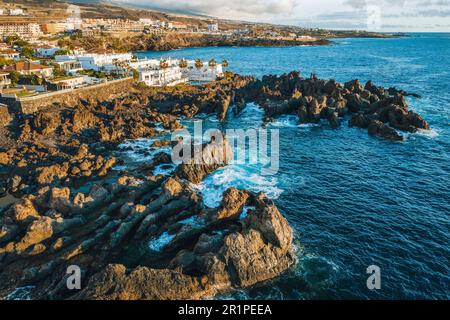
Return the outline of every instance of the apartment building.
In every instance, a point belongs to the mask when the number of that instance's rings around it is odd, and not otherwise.
[[[211,61],[209,62],[201,62],[201,64],[193,60],[189,60],[187,63],[187,67],[181,69],[184,77],[188,77],[189,81],[200,82],[208,82],[215,81],[219,77],[223,77],[223,69],[222,64]]]
[[[42,32],[39,24],[33,23],[0,23],[0,36],[8,36],[17,35],[23,38],[29,38],[36,37],[42,35]]]
[[[178,60],[161,60],[150,59],[152,60],[142,61],[141,60],[140,67],[137,69],[139,73],[139,81],[144,82],[146,85],[151,86],[161,87],[166,86],[173,86],[179,84],[184,83],[189,80],[182,74],[181,69],[178,64]]]
[[[57,62],[74,61],[78,61],[83,69],[86,69],[98,71],[105,71],[110,72],[118,69],[118,64],[126,62],[130,62],[132,59],[132,53],[121,53],[103,54],[87,53],[89,54],[71,55],[61,55],[55,56],[56,63]]]

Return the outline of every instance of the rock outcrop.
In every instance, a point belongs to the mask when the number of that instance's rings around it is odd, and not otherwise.
[[[395,141],[404,139],[397,131],[412,132],[423,129],[428,131],[429,125],[421,116],[409,109],[404,97],[409,96],[420,97],[394,88],[385,89],[377,86],[370,81],[364,86],[357,80],[350,81],[342,85],[333,80],[321,80],[313,75],[309,78],[303,79],[298,72],[292,72],[281,76],[265,76],[260,80],[256,80],[239,89],[236,94],[239,98],[239,104],[243,100],[247,102],[255,102],[261,105],[265,112],[265,121],[270,122],[273,118],[286,114],[297,115],[299,123],[317,123],[323,119],[328,121],[333,128],[339,127],[341,121],[338,119],[348,114],[353,117],[349,120],[349,126],[368,128],[370,134]]]
[[[115,299],[187,299],[208,297],[227,289],[245,287],[275,277],[295,262],[292,244],[293,238],[292,230],[272,202],[263,195],[232,189],[226,191],[220,208],[206,212],[201,199],[187,184],[177,178],[153,177],[151,181],[139,186],[113,185],[103,186],[93,186],[88,194],[72,196],[67,189],[48,189],[35,198],[26,200],[5,213],[2,219],[2,233],[0,239],[0,260],[3,268],[0,274],[0,293],[5,293],[15,287],[33,283],[36,287],[33,292],[34,298]],[[59,283],[64,280],[66,267],[73,264],[78,265],[83,269],[85,288],[74,295]],[[241,212],[244,205],[252,206],[245,217],[240,217],[237,213]],[[130,247],[142,247],[138,256],[129,252]]]
[[[180,117],[193,118],[199,113],[215,114],[221,122],[232,112],[236,115],[251,101],[263,107],[265,123],[284,114],[295,115],[300,123],[316,123],[326,119],[332,127],[338,127],[346,114],[350,116],[349,125],[367,129],[369,134],[396,141],[404,138],[398,131],[411,132],[429,128],[427,122],[409,108],[404,98],[409,93],[392,88],[385,89],[369,82],[364,86],[356,80],[341,84],[333,80],[319,80],[315,76],[305,79],[295,72],[280,76],[266,76],[261,79],[228,74],[223,79],[204,86],[188,86],[158,89],[136,86],[130,91],[106,101],[79,101],[78,105],[71,107],[62,104],[15,119],[5,130],[16,139],[15,144],[0,144],[0,195],[16,196],[12,203],[0,209],[0,297],[6,296],[17,287],[33,285],[31,296],[36,299],[196,299],[208,297],[232,288],[244,288],[275,277],[295,263],[292,229],[271,200],[264,195],[233,188],[226,190],[218,208],[208,208],[192,185],[200,183],[207,175],[229,163],[233,155],[227,140],[187,146],[193,156],[177,166],[170,175],[156,175],[156,168],[165,165],[175,166],[169,154],[157,149],[181,144],[164,140],[161,136],[181,127]],[[118,146],[126,140],[158,137],[151,147],[155,152],[151,161],[131,169],[111,169],[124,161],[117,157]],[[83,290],[76,292],[66,288],[67,267],[76,264],[82,271]]]

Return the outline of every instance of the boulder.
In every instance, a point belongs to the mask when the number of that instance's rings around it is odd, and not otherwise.
[[[368,127],[368,131],[370,135],[372,135],[380,137],[393,141],[401,141],[403,140],[403,136],[402,136],[394,129],[385,124],[380,121],[376,120],[372,120],[369,125]]]
[[[249,193],[245,190],[240,190],[233,188],[229,188],[224,192],[222,200],[220,206],[216,212],[212,217],[213,221],[224,219],[234,219],[238,218],[243,208],[246,204],[249,198]]]
[[[53,221],[51,218],[43,216],[32,222],[27,231],[25,235],[19,242],[15,244],[15,249],[19,254],[31,246],[51,237],[53,233],[52,225]]]

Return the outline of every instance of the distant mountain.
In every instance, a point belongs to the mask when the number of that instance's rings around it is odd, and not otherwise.
[[[210,16],[203,15],[192,11],[172,9],[155,4],[149,2],[148,4],[138,3],[125,2],[110,0],[61,0],[61,1],[74,4],[91,4],[98,5],[103,4],[108,5],[112,5],[125,8],[134,9],[139,9],[156,11],[165,13],[178,14],[192,16],[210,18]]]

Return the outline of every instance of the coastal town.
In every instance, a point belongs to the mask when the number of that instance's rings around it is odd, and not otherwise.
[[[139,59],[131,52],[116,52],[112,50],[92,50],[88,52],[84,48],[59,45],[57,40],[50,40],[59,34],[61,40],[66,36],[70,37],[75,32],[90,33],[105,30],[109,32],[124,31],[128,32],[143,31],[148,27],[154,30],[162,30],[186,28],[186,25],[141,19],[136,22],[116,20],[90,19],[76,21],[69,19],[64,22],[39,24],[33,23],[12,23],[0,24],[0,35],[4,41],[0,43],[0,66],[1,100],[15,99],[43,94],[53,91],[72,90],[113,80],[134,76],[136,80],[150,86],[170,86],[190,82],[209,82],[223,76],[223,67],[228,65],[227,61],[218,62],[213,59],[206,61],[199,60],[194,61],[171,59]],[[10,9],[8,14],[21,15],[26,15],[21,9]],[[209,24],[207,32],[218,32],[218,24]]]
[[[339,33],[317,29],[304,29],[258,24],[233,22],[210,18],[195,18],[183,16],[159,14],[149,11],[122,10],[118,14],[115,7],[101,6],[81,6],[58,2],[53,3],[50,11],[43,11],[42,6],[30,3],[4,2],[0,8],[0,102],[4,106],[18,103],[22,100],[50,94],[62,93],[128,78],[151,87],[158,87],[211,82],[223,77],[229,61],[216,61],[212,56],[207,61],[179,59],[138,59],[134,52],[152,50],[168,50],[180,47],[215,46],[276,46],[325,45],[329,43],[328,37],[343,37],[347,35],[344,31]],[[364,36],[365,32],[351,32],[353,37]]]
[[[138,59],[134,53],[137,48],[123,45],[126,40],[135,37],[147,37],[159,39],[167,45],[167,37],[206,37],[204,41],[235,41],[248,41],[250,45],[256,42],[278,41],[281,45],[293,42],[305,44],[318,39],[297,33],[276,31],[271,28],[262,28],[252,25],[231,27],[226,24],[223,29],[217,20],[207,19],[200,22],[183,19],[170,21],[143,17],[132,20],[127,18],[82,18],[78,6],[66,5],[66,17],[49,21],[37,19],[38,14],[21,6],[9,3],[0,9],[0,101],[2,108],[28,98],[40,96],[56,92],[63,93],[104,83],[132,77],[137,81],[148,86],[158,87],[211,82],[223,77],[224,71],[228,65],[228,61],[216,61],[212,58],[206,61],[178,59]],[[107,43],[91,46],[100,39]],[[33,23],[33,14],[36,19]]]
[[[367,79],[362,83],[350,72],[346,81],[319,78],[315,71],[298,71],[300,64],[287,65],[269,47],[286,47],[293,62],[301,61],[300,51],[310,51],[311,61],[316,60],[318,49],[331,50],[326,57],[341,65],[333,47],[311,47],[329,45],[336,38],[361,37],[385,38],[399,36],[361,31],[338,31],[226,20],[207,16],[193,16],[121,7],[98,2],[73,5],[62,1],[0,1],[0,300],[72,300],[209,299],[263,285],[294,268],[305,255],[295,223],[289,214],[310,208],[284,210],[277,197],[283,190],[271,180],[280,174],[276,169],[266,177],[264,173],[267,157],[247,168],[235,166],[234,155],[241,151],[239,140],[233,141],[233,134],[197,141],[177,133],[178,129],[196,131],[196,123],[243,132],[242,145],[252,144],[251,131],[278,140],[280,128],[284,129],[283,145],[258,143],[258,148],[248,150],[249,158],[265,149],[280,162],[292,161],[291,168],[282,168],[294,181],[293,190],[302,190],[300,171],[294,165],[313,165],[331,182],[345,180],[329,169],[331,163],[337,163],[341,152],[354,144],[354,156],[357,160],[367,145],[388,146],[386,157],[397,153],[391,147],[404,141],[412,134],[431,131],[430,124],[408,104],[420,95],[392,87],[383,87]],[[329,146],[340,153],[328,162],[308,154],[302,158],[291,157],[285,150],[302,156],[298,143],[312,141],[305,150],[317,152],[311,147],[332,137],[344,140],[343,147]],[[241,67],[257,60],[240,47],[252,47],[260,52],[256,73]],[[199,151],[202,155],[176,164],[172,151],[181,145],[183,156]],[[72,267],[79,268],[82,286],[75,288],[68,286]],[[174,53],[169,50],[195,47],[196,56],[183,57],[185,51]],[[239,52],[229,58],[224,46]],[[342,197],[347,190],[336,189],[336,198]],[[233,73],[237,70],[247,70],[245,74]],[[322,188],[321,179],[313,187]],[[349,164],[341,170],[347,175]],[[278,63],[272,70],[266,66]],[[300,191],[293,198],[299,201]],[[313,263],[313,268],[324,269]]]

